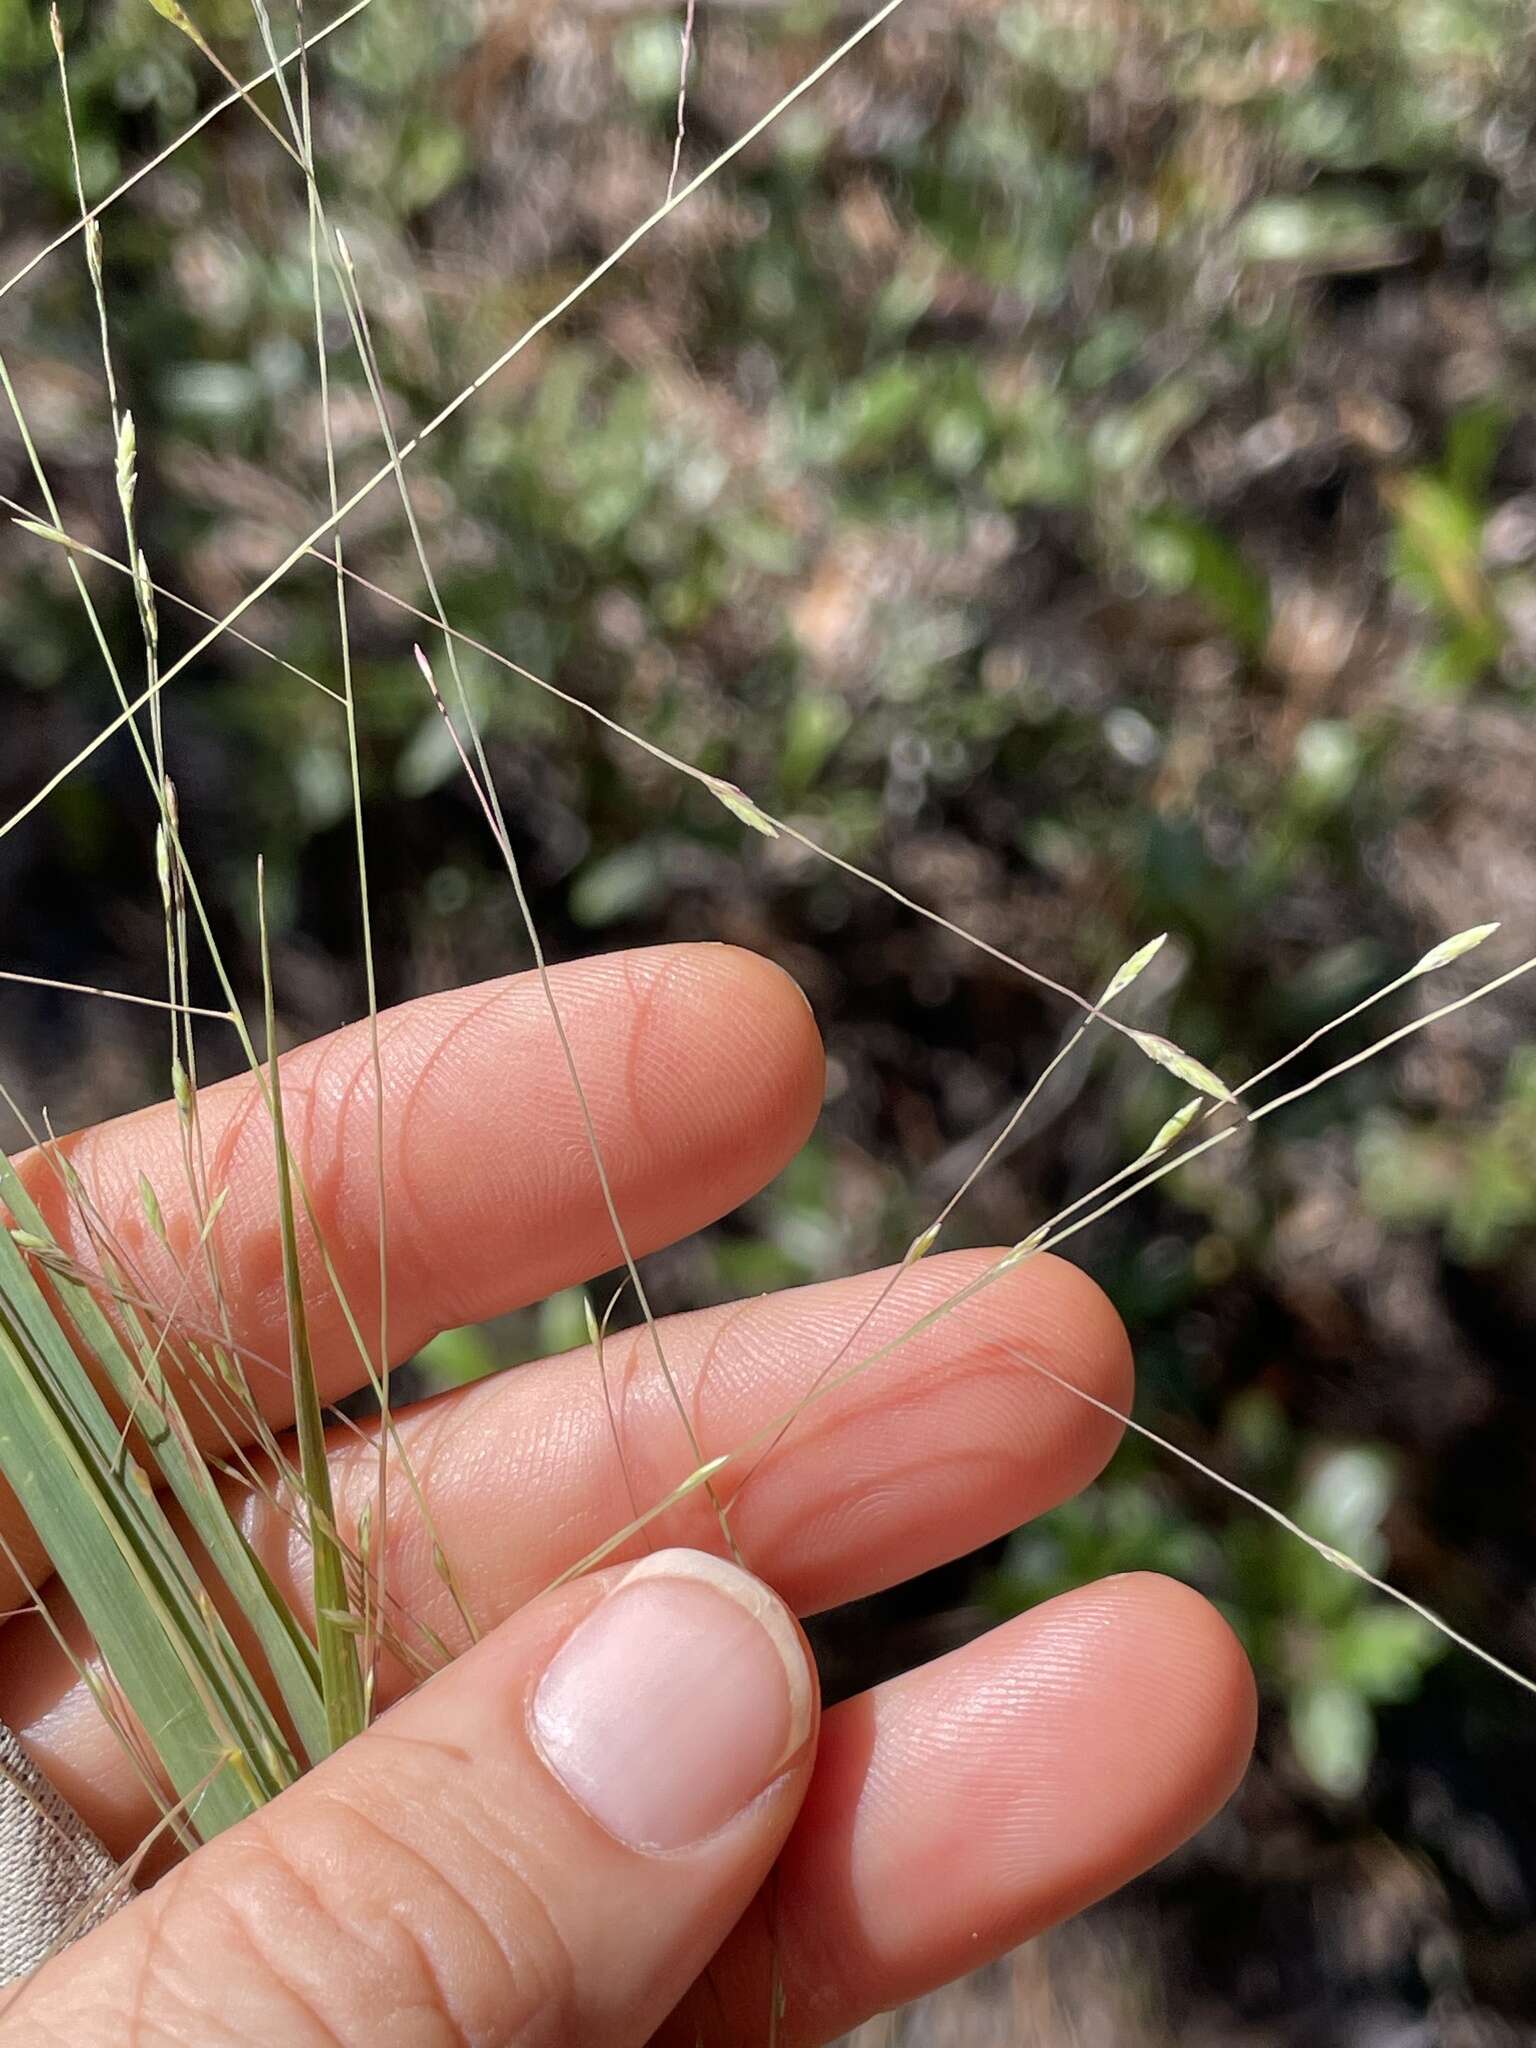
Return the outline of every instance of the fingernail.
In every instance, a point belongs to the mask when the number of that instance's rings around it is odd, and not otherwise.
[[[654,1851],[675,1850],[715,1834],[771,1784],[803,1744],[812,1723],[812,1686],[805,1653],[787,1612],[777,1598],[745,1571],[703,1553],[668,1549],[636,1564],[563,1644],[536,1689],[531,1710],[532,1734],[546,1762],[576,1800],[612,1835],[635,1848]]]

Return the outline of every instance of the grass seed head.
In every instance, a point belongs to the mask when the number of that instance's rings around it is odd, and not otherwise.
[[[1500,929],[1497,921],[1469,928],[1442,941],[1423,955],[1410,972],[1414,976],[1428,974],[1448,965],[1479,946]]]
[[[1184,1134],[1195,1117],[1203,1107],[1207,1098],[1202,1094],[1192,1098],[1164,1122],[1150,1143],[1143,1157],[1148,1160],[1157,1157],[1171,1148]]]
[[[1147,1031],[1131,1031],[1130,1036],[1140,1049],[1157,1064],[1203,1094],[1221,1102],[1233,1102],[1236,1098],[1224,1082],[1209,1068],[1162,1035]]]
[[[115,463],[115,478],[118,497],[125,519],[131,520],[133,503],[137,486],[137,445],[136,430],[132,412],[125,409],[120,420],[117,437]]]
[[[1101,1007],[1114,999],[1135,981],[1161,950],[1167,940],[1167,934],[1163,932],[1148,942],[1131,955],[1115,972],[1106,986],[1099,1000]]]
[[[902,1264],[906,1266],[914,1264],[922,1258],[931,1250],[939,1235],[940,1225],[936,1222],[919,1233],[912,1241],[903,1257]]]
[[[751,798],[737,786],[722,779],[711,777],[706,782],[711,792],[728,812],[755,831],[768,838],[778,838],[778,828]]]

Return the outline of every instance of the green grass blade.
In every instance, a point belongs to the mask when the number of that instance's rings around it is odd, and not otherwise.
[[[195,1577],[144,1471],[122,1444],[121,1434],[8,1231],[0,1231],[0,1465],[180,1796],[196,1799],[196,1824],[205,1837],[245,1815],[292,1776],[281,1733],[221,1624],[200,1609]]]
[[[361,1732],[366,1722],[366,1701],[357,1647],[357,1623],[350,1607],[343,1554],[336,1532],[322,1409],[313,1365],[298,1248],[290,1156],[287,1145],[276,1037],[275,1009],[263,872],[258,866],[258,905],[266,1032],[270,1077],[269,1106],[276,1156],[284,1283],[290,1341],[290,1360],[301,1473],[310,1527],[315,1618],[322,1693],[331,1747],[337,1747]]]
[[[253,1630],[307,1757],[313,1761],[326,1752],[328,1742],[314,1646],[305,1636],[233,1516],[204,1459],[193,1446],[172,1390],[151,1360],[136,1368],[119,1340],[118,1332],[87,1285],[55,1270],[50,1278],[61,1307],[90,1355],[101,1363],[124,1405],[143,1417],[145,1396],[166,1422],[154,1444],[155,1463],[220,1577]],[[48,1227],[9,1159],[0,1153],[0,1195],[19,1225],[46,1241]]]

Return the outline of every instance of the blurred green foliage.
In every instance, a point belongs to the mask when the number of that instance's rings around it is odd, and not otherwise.
[[[1359,1164],[1365,1201],[1387,1224],[1400,1229],[1435,1227],[1444,1232],[1450,1252],[1471,1267],[1491,1266],[1518,1254],[1536,1225],[1536,1057],[1526,1048],[1512,1058],[1501,1095],[1488,1118],[1471,1130],[1437,1128],[1383,1112],[1367,1123],[1359,1138]]]
[[[1105,1572],[1158,1569],[1200,1586],[1228,1613],[1260,1674],[1287,1699],[1289,1733],[1295,1760],[1319,1791],[1337,1799],[1358,1799],[1366,1784],[1376,1745],[1375,1709],[1408,1699],[1447,1646],[1425,1621],[1340,1570],[1276,1523],[1227,1500],[1231,1516],[1217,1534],[1190,1524],[1186,1509],[1160,1478],[1160,1454],[1142,1442],[1118,1459],[1115,1482],[1085,1495],[1013,1539],[988,1595],[1000,1613],[1012,1613]],[[1254,1389],[1231,1403],[1224,1421],[1218,1468],[1236,1483],[1283,1510],[1300,1528],[1379,1575],[1389,1563],[1389,1546],[1382,1531],[1398,1489],[1394,1461],[1374,1445],[1321,1442],[1300,1447],[1272,1396]]]

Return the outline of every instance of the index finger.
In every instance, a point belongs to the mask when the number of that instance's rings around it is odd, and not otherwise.
[[[439,1330],[501,1314],[611,1267],[621,1258],[547,997],[530,972],[417,1000],[381,1015],[390,1359],[403,1360]],[[798,987],[773,964],[733,947],[682,944],[609,955],[553,967],[550,979],[626,1234],[636,1254],[657,1249],[731,1210],[769,1180],[802,1144],[820,1107],[824,1066],[816,1027]],[[318,1380],[327,1402],[353,1391],[366,1377],[340,1295],[370,1342],[379,1327],[379,1215],[375,1167],[375,1078],[366,1022],[286,1054],[280,1065],[288,1137],[321,1233],[300,1215],[301,1264]],[[256,1078],[244,1075],[202,1091],[198,1106],[211,1195],[228,1190],[215,1235],[234,1339],[246,1356],[251,1390],[274,1427],[291,1419],[286,1317],[273,1133]],[[60,1141],[99,1219],[152,1301],[179,1304],[185,1328],[217,1328],[218,1310],[198,1249],[199,1215],[186,1184],[177,1109],[165,1103]],[[17,1166],[65,1253],[88,1271],[100,1271],[101,1247],[53,1163],[35,1151]],[[163,1217],[164,1242],[145,1216],[140,1176],[152,1185]],[[211,1440],[221,1428],[194,1400],[187,1419]],[[20,1538],[14,1504],[0,1514],[0,1536]],[[33,1542],[23,1539],[22,1563],[42,1568]],[[342,1293],[326,1273],[328,1250]]]

